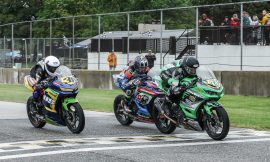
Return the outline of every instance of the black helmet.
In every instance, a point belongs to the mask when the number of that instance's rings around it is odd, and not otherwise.
[[[145,73],[147,71],[148,63],[148,62],[145,56],[138,56],[135,58],[134,65],[135,71],[137,71],[139,73]]]
[[[185,74],[189,76],[195,76],[196,74],[196,69],[199,67],[199,63],[197,59],[193,57],[185,57],[183,60],[182,67]]]

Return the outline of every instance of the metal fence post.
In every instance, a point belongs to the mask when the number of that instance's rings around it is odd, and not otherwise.
[[[101,26],[100,21],[101,17],[99,15],[98,18],[98,29],[99,27],[98,32],[99,33],[98,40],[98,70],[100,70],[100,36],[101,28],[100,30]]]
[[[199,38],[198,40],[199,36],[199,21],[198,23],[199,19],[199,9],[200,8],[196,7],[196,42],[195,55],[197,60],[198,58],[198,48]]]
[[[25,48],[24,46],[25,50],[25,54],[26,64],[26,68],[28,68],[28,64],[27,55],[27,42],[26,41],[28,40],[24,39],[23,38],[24,42],[24,44]]]
[[[30,31],[29,36],[30,37],[29,40],[30,41],[29,44],[30,42],[28,53],[29,51],[29,55],[31,56],[31,51],[32,53],[31,49],[32,51],[32,29],[33,25],[32,27],[32,20],[29,25],[30,25],[29,33]],[[34,61],[33,59],[32,61]],[[30,57],[30,58],[31,58],[32,57]],[[31,61],[31,60],[30,59],[30,61]]]
[[[130,24],[130,15],[128,12],[127,17],[127,24],[128,22],[127,27],[127,35],[128,33],[127,40],[127,64],[129,61],[129,38]]]
[[[43,52],[42,57],[45,57],[45,52],[46,48],[45,50],[46,46],[46,39],[44,39],[43,42]]]
[[[74,39],[75,35],[75,23],[74,25],[75,21],[75,19],[73,16],[72,21],[72,37],[73,41],[72,39],[73,45],[71,46],[72,48],[72,67],[74,67],[74,52],[76,51],[74,51],[75,37]]]
[[[13,59],[13,56],[14,52],[13,54],[14,50],[14,24],[12,24],[11,27],[11,33],[12,31],[11,36],[11,48],[12,56],[11,54],[12,60],[12,66],[14,66],[14,62],[15,56],[15,54]]]
[[[161,30],[160,35],[161,33],[160,38],[160,68],[162,68],[162,52],[163,54],[162,44],[163,30],[163,26],[162,28],[163,22],[163,10],[161,10],[160,13],[160,28]]]
[[[4,48],[3,48],[5,53],[6,49],[6,37],[4,35],[4,43],[3,44]]]
[[[52,20],[50,18],[50,57],[52,54]]]
[[[243,69],[242,65],[243,67],[243,3],[241,3],[240,8],[240,15],[241,19],[240,28],[240,47],[241,45],[240,50],[240,58],[241,56],[240,61],[240,68],[241,72]]]

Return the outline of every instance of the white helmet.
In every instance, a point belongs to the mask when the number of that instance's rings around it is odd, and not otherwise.
[[[47,57],[46,57],[44,62],[45,64],[45,69],[47,73],[51,76],[55,75],[53,74],[55,71],[60,65],[60,61],[54,56],[49,56]]]

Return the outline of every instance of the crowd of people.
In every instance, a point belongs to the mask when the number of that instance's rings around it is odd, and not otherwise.
[[[219,39],[218,43],[240,44],[240,33],[241,19],[242,17],[243,25],[243,40],[245,44],[246,44],[269,45],[270,41],[269,35],[270,27],[270,13],[265,10],[263,10],[259,15],[255,15],[251,16],[248,12],[244,11],[243,12],[241,18],[236,13],[233,14],[231,18],[226,15],[219,25],[215,25],[212,19],[205,13],[201,14],[201,19],[199,20],[200,32],[200,43],[203,44],[207,43],[208,44],[212,44],[217,39],[213,31],[217,31],[217,30],[213,30],[214,26],[218,26],[218,32],[216,35],[218,34]]]

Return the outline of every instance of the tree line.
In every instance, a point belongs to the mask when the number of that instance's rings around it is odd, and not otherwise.
[[[244,0],[8,0],[0,0],[0,25],[11,23],[26,21],[30,21],[63,17],[83,15],[88,15],[102,13],[106,13],[130,11],[155,9],[198,5],[202,5],[224,3],[239,2]],[[163,23],[166,24],[166,29],[194,28],[196,23],[195,9],[188,9],[184,10],[180,10],[164,11],[163,19]],[[84,37],[95,36],[98,32],[98,17],[94,16],[92,17],[83,17],[75,19],[75,37]],[[118,15],[116,16],[105,16],[101,17],[101,31],[123,31],[127,30],[127,15]],[[160,21],[160,12],[148,12],[146,13],[135,13],[130,15],[130,30],[137,30],[138,23],[151,23]],[[72,37],[72,19],[60,19],[52,21],[53,31],[53,37],[61,37],[64,35],[67,37]],[[222,10],[218,7],[204,8],[200,8],[200,13],[205,12],[212,16],[217,21],[221,20],[224,15],[228,15],[239,11],[239,6],[230,6]],[[49,29],[50,25],[48,21],[35,21],[32,25],[32,36],[37,38],[42,37],[48,37]],[[23,38],[30,38],[29,23],[14,24],[14,37]],[[265,3],[258,4],[246,5],[245,9],[246,9],[253,13],[257,12],[265,8]],[[0,38],[11,34],[10,24],[9,26],[0,26]]]

